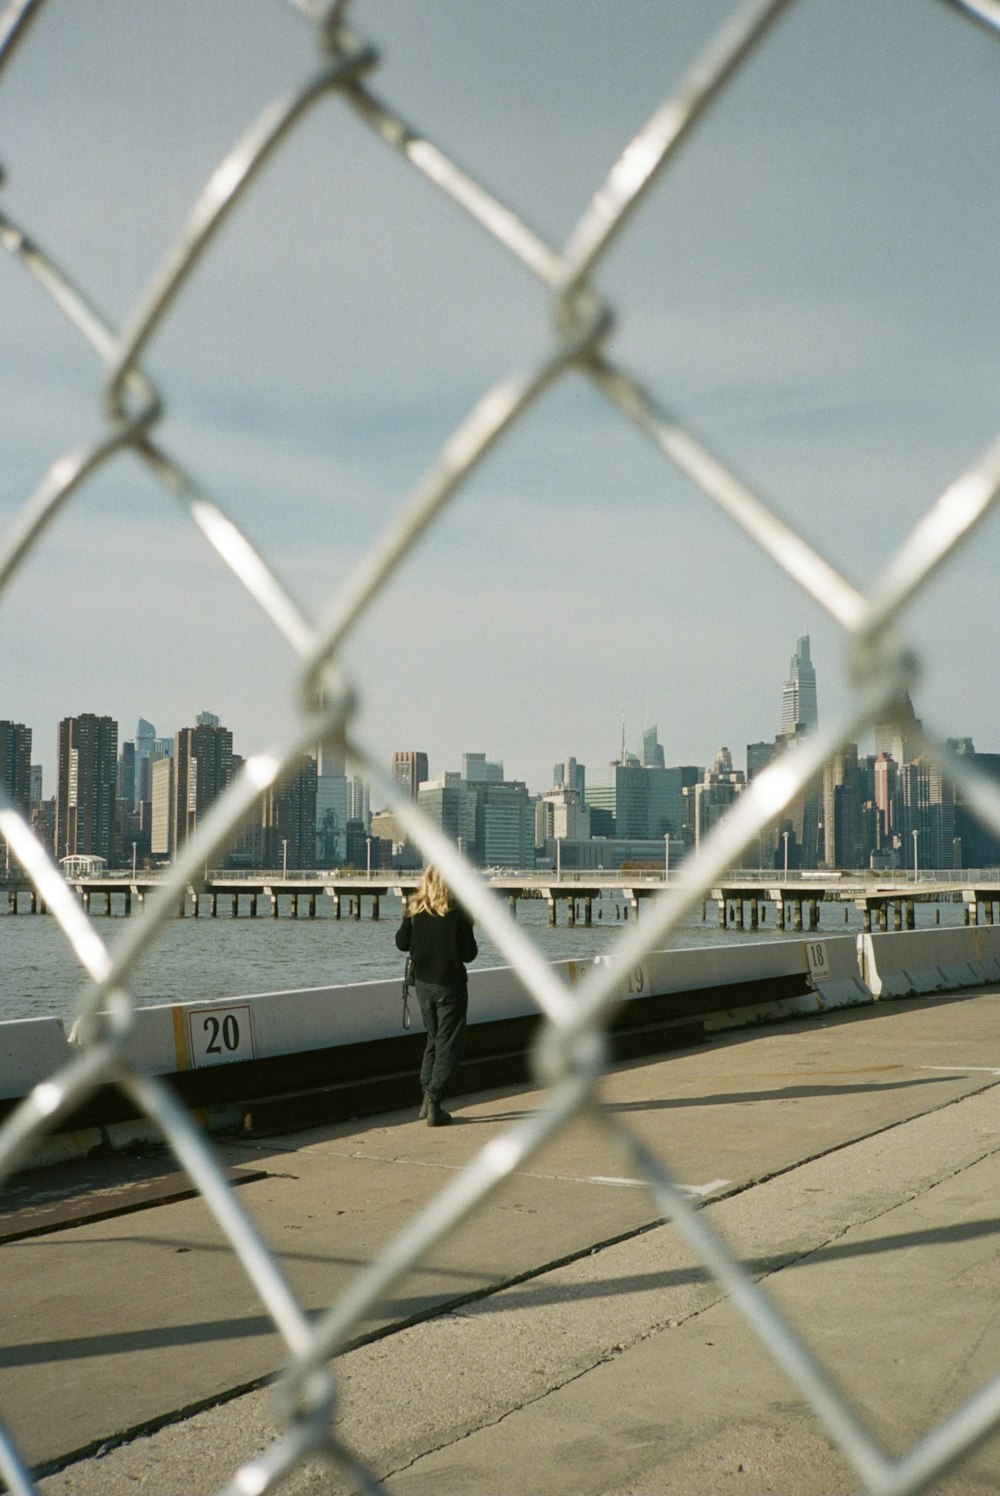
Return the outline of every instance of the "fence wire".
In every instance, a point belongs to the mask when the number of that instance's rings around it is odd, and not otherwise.
[[[282,1435],[234,1472],[226,1492],[270,1491],[305,1457],[324,1456],[371,1493],[384,1489],[337,1436],[335,1358],[376,1303],[552,1136],[586,1108],[642,1173],[660,1210],[685,1236],[799,1390],[870,1496],[919,1492],[1000,1423],[1000,1375],[898,1458],[891,1457],[837,1383],[675,1183],[668,1166],[593,1098],[607,1060],[606,1029],[620,995],[617,974],[657,947],[734,860],[805,789],[844,742],[898,711],[915,677],[918,656],[902,634],[908,608],[938,568],[979,526],[1000,492],[1000,440],[957,475],[867,592],[861,592],[658,402],[608,351],[613,312],[595,287],[594,272],[714,101],[796,0],[750,0],[739,5],[676,90],[626,147],[562,249],[545,242],[522,217],[376,94],[380,47],[349,29],[349,0],[283,0],[312,33],[300,89],[265,106],[214,172],[122,327],[111,326],[66,269],[0,209],[0,243],[97,354],[104,371],[102,413],[89,444],[59,456],[20,510],[0,550],[0,589],[7,588],[59,514],[102,469],[131,453],[178,503],[296,656],[298,673],[295,720],[265,753],[254,755],[180,851],[163,884],[114,945],[106,945],[13,803],[0,798],[0,832],[64,931],[89,983],[76,1019],[77,1059],[34,1090],[0,1129],[0,1182],[26,1160],[34,1144],[103,1085],[116,1084],[157,1126],[208,1206],[287,1349],[276,1391]],[[633,925],[584,987],[569,990],[452,844],[395,785],[353,727],[360,691],[342,662],[342,647],[418,541],[491,448],[570,375],[585,378],[626,424],[647,439],[841,627],[853,666],[852,700],[837,718],[759,775],[640,924]],[[132,969],[174,912],[185,888],[283,772],[320,741],[344,748],[426,858],[434,861],[523,981],[544,1017],[533,1056],[546,1104],[492,1143],[420,1212],[320,1318],[310,1320],[227,1182],[209,1141],[161,1082],[136,1071],[127,1056],[135,1009],[128,987]],[[552,301],[538,362],[485,391],[416,489],[320,617],[307,615],[263,556],[158,434],[168,403],[140,363],[206,249],[267,166],[320,100],[332,99],[473,219],[543,284]],[[1000,792],[928,735],[922,745],[986,823],[1000,832]],[[45,0],[12,0],[0,15],[0,79],[30,35]],[[1000,35],[997,0],[925,0],[982,29],[984,47]],[[13,1493],[36,1490],[13,1431],[0,1426],[0,1473]]]

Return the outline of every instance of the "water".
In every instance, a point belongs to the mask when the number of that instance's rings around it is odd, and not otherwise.
[[[403,959],[393,944],[401,907],[393,900],[382,900],[383,919],[371,921],[366,907],[361,920],[335,919],[323,900],[315,917],[228,916],[175,919],[168,923],[135,970],[130,988],[138,1005],[219,998],[401,977]],[[65,937],[52,916],[23,914],[0,916],[0,1020],[54,1015],[71,1018],[85,984]],[[593,925],[567,926],[565,905],[559,904],[561,924],[549,927],[547,903],[524,899],[517,904],[517,923],[530,934],[545,960],[588,959],[607,950],[633,923],[624,919],[624,901],[606,897],[594,903]],[[758,932],[718,929],[716,905],[709,901],[703,921],[700,904],[668,942],[676,948],[802,938],[802,933],[775,930],[773,906],[767,908],[765,923]],[[860,911],[833,903],[822,905],[819,934],[830,936],[861,931]],[[916,905],[916,928],[933,928],[939,908],[941,926],[962,924],[962,904]],[[131,922],[123,913],[93,915],[94,929],[111,950]],[[476,930],[480,951],[476,968],[509,965],[482,930]]]

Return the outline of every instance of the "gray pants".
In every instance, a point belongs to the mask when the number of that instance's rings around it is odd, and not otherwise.
[[[427,1034],[427,1041],[420,1072],[421,1088],[437,1101],[442,1097],[460,1062],[464,1051],[468,1003],[467,989],[416,981],[414,986]]]

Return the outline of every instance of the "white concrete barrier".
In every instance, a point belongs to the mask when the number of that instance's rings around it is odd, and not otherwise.
[[[867,934],[860,937],[862,948],[862,968],[865,981],[876,998],[889,998],[954,990],[986,983],[992,980],[981,957],[974,927],[963,927],[922,931]]]
[[[813,992],[771,997],[763,995],[748,1000],[746,989],[753,984],[763,986],[780,978],[805,976],[806,966],[800,943],[793,940],[726,946],[692,948],[653,952],[625,974],[620,991],[625,1000],[646,996],[662,996],[714,988],[733,989],[733,1005],[699,1015],[707,1032],[726,1030],[800,1014],[814,1014],[822,1006]],[[597,958],[597,965],[615,962],[614,952]]]
[[[62,1021],[53,1017],[0,1022],[0,1097],[5,1099],[23,1097],[40,1082],[49,1078],[77,1054],[69,1045]]]
[[[778,976],[795,974],[804,970],[796,942],[780,941],[728,946],[711,946],[651,952],[624,975],[621,992],[625,998],[693,991],[711,987],[733,986],[763,981]],[[597,965],[615,964],[618,958],[612,952],[596,958]]]
[[[862,976],[861,959],[858,936],[839,936],[826,939],[813,938],[799,942],[804,966],[814,990],[819,1008],[826,1009],[862,1005],[873,1001],[872,991]]]
[[[811,1015],[829,1008],[862,1004],[875,998],[934,992],[1000,980],[1000,925],[954,929],[745,943],[653,952],[622,975],[621,992],[625,1000],[731,986],[734,1003],[704,1016],[705,1029],[718,1030],[796,1014]],[[161,1074],[388,1038],[402,1034],[401,977],[340,987],[303,989],[140,1008],[130,1043],[130,1056],[146,1073]],[[0,1097],[19,1097],[62,1066],[75,1053],[58,1018],[0,1022]],[[530,1015],[538,1010],[514,968],[470,970],[470,1023],[475,1024]],[[613,952],[592,961],[552,963],[554,970],[570,987],[616,957]],[[794,976],[806,977],[811,991],[770,998],[767,983]],[[420,1033],[422,1025],[414,994],[410,993],[411,1030]],[[748,999],[743,988],[758,985],[761,997]]]
[[[336,987],[303,989],[200,1002],[153,1006],[137,1010],[135,1030],[128,1047],[131,1058],[147,1073],[161,1074],[395,1037],[402,1033],[402,972],[399,978]],[[511,967],[469,972],[471,1025],[533,1014],[538,1008]],[[592,968],[592,962],[565,961],[551,964],[556,974],[571,985]],[[412,1030],[422,1031],[419,1007],[411,991],[409,1002]]]
[[[994,925],[971,926],[977,951],[978,958],[989,982],[1000,982],[1000,926]]]

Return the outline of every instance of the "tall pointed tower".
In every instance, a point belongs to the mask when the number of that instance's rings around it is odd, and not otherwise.
[[[795,653],[791,659],[789,677],[783,689],[781,733],[786,736],[794,736],[797,732],[814,731],[818,723],[816,673],[810,657],[810,640],[807,634],[798,639]]]

